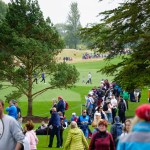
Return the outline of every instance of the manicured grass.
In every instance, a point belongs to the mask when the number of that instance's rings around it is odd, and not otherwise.
[[[74,87],[70,89],[64,90],[65,89],[61,90],[56,89],[54,90],[50,90],[39,96],[33,101],[33,115],[38,116],[48,117],[50,116],[49,111],[52,106],[52,98],[57,98],[60,94],[64,99],[68,101],[69,105],[69,110],[66,111],[66,116],[68,120],[70,119],[72,112],[77,112],[75,113],[79,116],[81,113],[81,109],[82,109],[86,108],[85,107],[81,105],[85,103],[85,99],[84,96],[95,86],[99,86],[100,80],[108,78],[107,79],[111,80],[114,78],[112,77],[113,76],[109,77],[96,72],[100,69],[107,63],[103,61],[98,61],[100,62],[94,62],[80,63],[74,64],[77,68],[80,73],[80,79],[78,83],[76,83],[76,87]],[[141,102],[139,103],[135,103],[129,102],[129,110],[127,110],[126,115],[128,117],[133,117],[135,113],[135,110],[140,104],[147,103],[148,88],[144,88],[142,92]],[[22,115],[26,117],[27,111],[27,98],[23,96],[19,100],[19,105],[22,111]],[[38,136],[39,139],[38,150],[47,150],[47,144],[48,146],[47,137],[45,136]],[[92,85],[90,84],[86,85],[85,83],[82,83],[83,75],[85,79],[86,82],[87,78],[88,72],[91,72],[92,76],[93,83]],[[16,88],[7,88],[5,85],[6,89],[1,90],[1,99],[5,99],[5,95],[15,89]],[[33,90],[36,91],[42,88],[47,86],[47,84],[42,83],[38,83],[40,84],[35,85]],[[68,130],[67,128],[64,132],[64,142],[65,142],[67,135]],[[112,63],[116,63],[120,61],[120,58],[118,58],[114,60],[113,59]],[[56,140],[55,138],[53,146],[55,147],[56,146]],[[6,102],[5,106],[9,105]],[[9,83],[5,83],[6,86]],[[40,124],[36,124],[37,127]],[[46,79],[48,82],[48,77]],[[51,149],[55,150],[55,148]]]

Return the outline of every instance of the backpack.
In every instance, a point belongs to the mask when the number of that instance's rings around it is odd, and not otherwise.
[[[106,101],[103,106],[103,111],[108,111],[108,107]]]
[[[122,129],[123,127],[119,124],[120,125],[114,124],[115,128],[115,138],[118,138],[122,133]]]
[[[128,100],[129,98],[129,94],[126,92],[124,92],[123,95],[124,100]]]
[[[69,108],[69,105],[67,101],[64,100],[65,111],[66,110],[70,109]]]

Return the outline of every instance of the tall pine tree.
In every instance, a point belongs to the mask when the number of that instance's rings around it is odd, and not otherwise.
[[[65,63],[58,63],[56,57],[59,52],[60,52],[64,45],[58,33],[49,18],[45,21],[37,0],[12,0],[10,4],[9,3],[9,8],[5,19],[0,26],[0,71],[1,81],[5,81],[10,82],[10,86],[14,86],[17,90],[12,93],[11,98],[15,98],[13,96],[18,94],[22,94],[26,95],[28,102],[28,109],[27,116],[33,116],[32,105],[33,99],[37,96],[50,89],[59,88],[67,88],[72,86],[78,79],[78,72],[74,66],[70,66]],[[33,89],[35,85],[33,81],[34,81],[34,73],[39,78],[44,70],[49,82],[45,86],[45,88],[35,92]]]

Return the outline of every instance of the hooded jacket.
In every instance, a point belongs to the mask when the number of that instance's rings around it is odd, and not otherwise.
[[[127,135],[120,138],[117,148],[117,150],[148,150],[150,147],[150,122],[141,122],[137,123],[133,128],[133,131]]]
[[[67,149],[72,150],[84,150],[84,149],[88,150],[88,144],[85,137],[84,136],[84,135],[81,129],[77,128],[72,128],[74,129],[70,129],[68,133],[67,139],[64,147],[64,150],[69,150]]]

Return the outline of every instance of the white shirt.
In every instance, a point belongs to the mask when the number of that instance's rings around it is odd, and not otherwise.
[[[117,100],[114,98],[115,99],[111,99],[111,103],[113,107],[117,107]]]
[[[90,78],[91,80],[92,76],[89,72],[88,77],[89,80]]]

